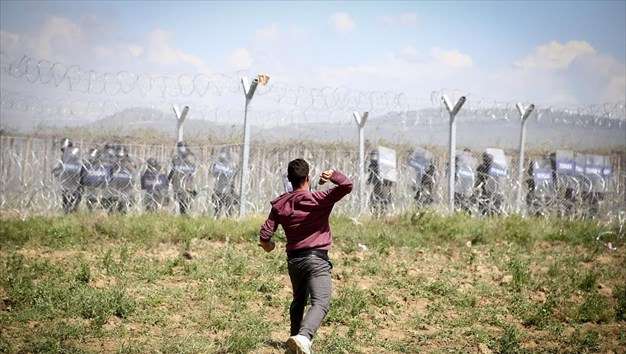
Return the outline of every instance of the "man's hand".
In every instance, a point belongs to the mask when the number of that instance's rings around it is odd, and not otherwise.
[[[275,249],[275,244],[273,240],[266,241],[260,240],[259,242],[259,246],[263,248],[266,252],[270,252]]]
[[[334,172],[334,170],[330,169],[332,170],[327,170],[321,173],[318,184],[321,185],[322,185],[329,181],[332,176]]]

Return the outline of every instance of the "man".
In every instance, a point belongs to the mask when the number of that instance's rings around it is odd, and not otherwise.
[[[106,143],[103,148],[102,154],[100,156],[100,162],[101,166],[106,172],[105,184],[101,186],[101,194],[100,203],[102,207],[111,213],[116,209],[118,198],[112,183],[112,174],[118,165],[119,163],[119,157],[117,153],[118,148],[116,144]]]
[[[235,189],[235,177],[237,173],[236,167],[231,158],[228,150],[222,150],[219,155],[217,160],[212,167],[212,173],[215,179],[215,183],[212,197],[215,208],[215,215],[217,219],[223,214],[229,217],[234,213],[238,204],[238,198]]]
[[[61,186],[61,190],[63,210],[65,214],[76,212],[81,201],[82,191],[80,180],[82,167],[79,154],[79,149],[74,147],[72,141],[67,138],[63,138],[61,150],[62,154],[61,159],[53,169],[53,174],[59,181]]]
[[[370,155],[370,162],[368,168],[369,175],[366,183],[373,186],[372,192],[370,196],[370,207],[372,214],[376,217],[380,217],[386,214],[388,206],[392,201],[392,192],[393,182],[384,179],[380,171],[378,151],[373,150]]]
[[[479,209],[482,215],[490,216],[502,214],[503,209],[503,202],[504,196],[502,190],[502,186],[507,172],[504,163],[504,153],[498,149],[487,149],[482,155],[482,164],[477,167],[476,189],[479,195]],[[497,162],[495,159],[497,152],[501,154]]]
[[[133,198],[132,194],[135,177],[135,167],[125,147],[121,145],[117,147],[116,155],[117,159],[113,165],[110,172],[109,187],[110,191],[112,194],[111,201],[109,205],[109,213],[118,212],[124,214],[128,211],[129,206],[133,205]]]
[[[85,160],[84,158],[81,174],[81,185],[84,190],[85,199],[89,211],[91,211],[100,204],[102,190],[106,185],[106,180],[108,172],[101,162],[101,152],[96,148],[91,148]]]
[[[476,162],[470,149],[466,148],[461,152],[456,154],[455,159],[455,171],[454,180],[455,182],[454,189],[455,211],[462,211],[471,214],[474,207],[476,197],[474,189],[475,181],[475,168]]]
[[[188,149],[186,144],[182,141],[177,143],[177,151],[175,155],[172,159],[172,167],[167,178],[172,185],[174,192],[174,197],[179,206],[180,215],[186,215],[191,204],[192,199],[197,195],[197,191],[194,188],[194,176],[196,172],[196,168],[195,157],[192,152]]]
[[[161,166],[155,158],[149,158],[147,161],[147,168],[141,177],[141,189],[145,191],[144,200],[144,206],[146,211],[153,212],[170,203],[168,194],[169,182],[166,175],[161,172]]]
[[[271,202],[272,207],[268,218],[260,229],[260,246],[267,252],[273,251],[275,244],[271,239],[279,224],[283,227],[287,241],[286,249],[288,258],[288,268],[293,290],[293,298],[290,308],[291,336],[287,342],[288,348],[295,353],[310,353],[312,339],[329,309],[331,293],[331,264],[327,255],[332,243],[332,236],[329,224],[329,217],[334,204],[352,191],[352,182],[339,171],[327,170],[321,174],[319,183],[323,185],[327,180],[338,186],[325,191],[310,192],[309,164],[304,159],[295,159],[288,164],[288,177],[294,191],[285,193]],[[305,316],[304,311],[308,295],[310,298],[310,306]]]

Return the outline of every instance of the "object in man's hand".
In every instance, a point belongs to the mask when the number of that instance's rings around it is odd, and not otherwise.
[[[335,172],[332,170],[327,170],[321,173],[318,183],[320,185],[322,185],[329,181],[332,176],[332,174]]]

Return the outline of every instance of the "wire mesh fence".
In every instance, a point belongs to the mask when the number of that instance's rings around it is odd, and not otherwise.
[[[241,144],[186,146],[183,155],[175,145],[151,145],[120,142],[114,143],[80,140],[74,141],[73,148],[61,151],[60,139],[6,136],[0,137],[0,209],[3,213],[36,214],[54,214],[76,210],[139,213],[154,211],[223,217],[234,217],[238,215]],[[477,216],[519,212],[525,215],[557,215],[571,217],[623,217],[626,210],[626,175],[624,168],[626,152],[601,155],[580,151],[530,151],[526,157],[522,185],[517,180],[517,152],[497,149],[474,150],[460,149],[456,155],[455,192],[456,208]],[[447,152],[437,147],[388,146],[394,153],[394,178],[387,178],[376,154],[378,146],[370,144],[366,147],[366,169],[363,194],[359,189],[358,154],[357,148],[344,144],[325,144],[279,143],[273,144],[252,144],[250,159],[250,180],[244,191],[247,212],[266,214],[269,210],[269,201],[286,191],[285,175],[288,162],[295,158],[305,158],[311,165],[311,188],[318,191],[329,187],[318,185],[316,177],[326,168],[341,170],[353,181],[354,191],[337,207],[339,212],[348,216],[397,214],[422,208],[430,208],[440,212],[447,212]],[[518,205],[517,192],[521,187],[521,201]]]

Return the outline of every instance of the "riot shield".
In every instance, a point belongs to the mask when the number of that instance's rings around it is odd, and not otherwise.
[[[462,152],[457,152],[456,159],[455,188],[455,193],[470,198],[474,193],[476,160],[470,153]]]
[[[550,197],[554,194],[555,188],[553,177],[553,173],[551,161],[547,159],[542,159],[533,161],[532,166],[532,176],[534,187],[534,192],[538,195]]]
[[[586,155],[581,153],[574,153],[574,178],[576,182],[577,186],[577,194],[579,195],[583,193],[587,193],[591,191],[591,185],[589,179],[585,173],[585,169],[587,161]]]
[[[214,193],[223,194],[230,193],[233,188],[232,186],[234,182],[233,178],[235,177],[236,171],[234,167],[226,161],[222,160],[219,160],[213,164],[212,170],[212,174],[215,179]]]
[[[397,169],[396,152],[394,149],[388,148],[381,146],[377,146],[378,156],[378,161],[379,173],[382,180],[393,183],[397,183]]]
[[[431,204],[434,200],[433,193],[435,175],[435,169],[433,163],[433,155],[428,151],[417,146],[414,151],[408,159],[408,165],[412,167],[415,171],[415,185],[414,189],[416,193],[414,198],[419,206]]]
[[[77,147],[73,149],[68,149],[63,152],[63,156],[57,174],[58,179],[63,190],[70,191],[78,189],[80,187],[82,166]]]
[[[411,155],[408,160],[408,165],[414,169],[416,173],[416,183],[419,184],[426,172],[429,167],[431,166],[433,157],[432,153],[420,147],[416,147],[414,151]]]
[[[490,177],[485,180],[485,187],[486,191],[491,194],[496,194],[500,195],[504,193],[503,187],[508,176],[508,165],[504,151],[502,149],[492,148],[488,148],[484,152],[491,157],[491,163],[488,165],[486,173]]]
[[[556,179],[556,187],[561,189],[572,189],[576,188],[575,181],[573,177],[575,174],[575,169],[574,152],[567,150],[558,150],[551,155],[552,161]]]
[[[105,166],[99,163],[87,162],[84,165],[84,169],[83,173],[81,177],[81,183],[84,187],[91,188],[102,188],[106,186],[108,172]]]
[[[585,166],[584,173],[588,179],[590,188],[589,192],[594,193],[605,193],[605,187],[604,171],[605,165],[604,156],[600,155],[586,155],[586,162]]]
[[[606,184],[605,189],[607,192],[611,192],[615,190],[615,182],[613,176],[613,166],[611,160],[609,156],[605,156],[604,159],[604,166],[602,172],[603,178],[604,176],[605,184]]]

